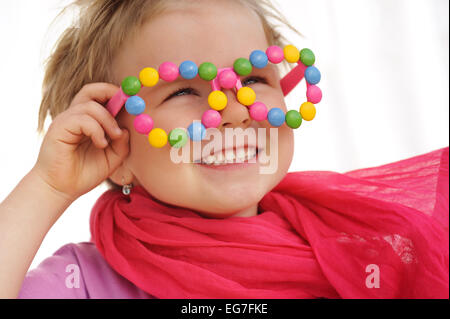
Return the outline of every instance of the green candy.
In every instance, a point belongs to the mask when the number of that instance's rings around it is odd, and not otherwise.
[[[314,64],[315,60],[315,56],[313,52],[309,49],[305,48],[300,51],[300,59],[302,63],[306,66],[310,66]]]
[[[217,69],[215,65],[209,62],[205,62],[200,65],[198,73],[201,79],[208,81],[214,80],[217,75]]]
[[[138,78],[133,76],[128,76],[130,77],[127,77],[123,80],[121,85],[123,92],[127,95],[131,96],[135,95],[139,92],[141,88],[141,84]]]
[[[171,146],[176,148],[180,148],[184,146],[187,142],[188,140],[188,136],[185,130],[184,130],[180,128],[174,128],[169,134],[168,139]]]
[[[235,72],[240,75],[242,76],[246,76],[250,74],[252,71],[252,67],[251,63],[248,59],[242,58],[238,58],[234,63],[233,67]]]
[[[300,126],[302,122],[302,117],[298,111],[294,110],[291,110],[286,113],[286,115],[285,120],[287,125],[291,128],[295,129],[299,127],[301,127]]]

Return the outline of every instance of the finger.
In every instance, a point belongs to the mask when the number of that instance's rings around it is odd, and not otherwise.
[[[85,103],[92,100],[96,101],[99,103],[103,104],[113,97],[119,90],[120,88],[115,85],[108,83],[91,83],[84,86],[77,94],[72,101],[71,105],[75,105]]]
[[[127,129],[123,129],[123,133],[121,137],[117,139],[112,141],[110,145],[105,150],[108,161],[110,165],[110,170],[113,171],[120,165],[129,153],[129,133]]]
[[[90,116],[100,123],[100,124],[108,135],[113,139],[119,138],[121,136],[122,132],[116,120],[108,111],[105,107],[98,103],[94,101],[89,101],[89,102],[82,104],[74,106],[73,112],[82,114],[86,114]]]
[[[65,123],[64,130],[61,139],[64,142],[70,144],[78,144],[85,136],[90,137],[94,145],[98,148],[105,148],[108,144],[108,143],[105,137],[104,131],[100,124],[93,118],[86,114],[75,114],[67,118],[67,123]]]

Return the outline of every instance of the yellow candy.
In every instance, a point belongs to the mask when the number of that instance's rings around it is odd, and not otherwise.
[[[208,103],[213,110],[219,111],[223,110],[227,105],[227,96],[222,91],[218,90],[211,92],[208,97]]]
[[[163,129],[159,128],[156,128],[152,129],[148,136],[148,138],[150,145],[156,148],[161,148],[165,145],[167,144],[168,138],[167,134],[166,133]]]
[[[159,74],[157,70],[153,68],[145,68],[140,72],[139,77],[139,79],[143,86],[147,87],[151,87],[157,84],[159,80]]]
[[[314,104],[310,102],[304,102],[300,107],[300,113],[303,119],[307,121],[309,121],[313,120],[316,114],[316,109]]]
[[[283,51],[284,53],[285,59],[290,63],[297,63],[300,57],[300,53],[298,49],[294,46],[292,45],[289,45],[285,46]]]
[[[242,88],[238,90],[237,97],[238,101],[242,104],[246,106],[249,106],[255,103],[256,98],[256,94],[253,89],[252,89],[248,87],[242,87]]]

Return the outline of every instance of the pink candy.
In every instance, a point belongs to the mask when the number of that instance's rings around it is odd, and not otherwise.
[[[306,94],[307,98],[308,101],[314,104],[316,104],[320,102],[322,98],[322,92],[320,88],[318,86],[314,85],[308,85]]]
[[[266,54],[270,62],[276,64],[281,63],[284,59],[284,54],[283,50],[280,47],[276,46],[271,46],[266,50]]]
[[[206,128],[217,128],[220,124],[222,120],[222,118],[219,112],[215,110],[211,109],[210,109],[206,111],[205,111],[202,116],[202,123],[205,127]]]
[[[160,78],[164,80],[164,81],[171,82],[177,79],[179,75],[179,70],[178,66],[171,62],[165,62],[160,65],[158,72],[160,77]]]
[[[268,110],[265,104],[260,102],[256,102],[250,106],[249,107],[249,112],[252,119],[256,121],[262,121],[267,119]]]
[[[134,122],[134,126],[137,132],[141,134],[149,134],[152,129],[154,124],[152,118],[147,114],[143,113],[135,117]]]
[[[227,89],[231,89],[235,87],[237,79],[237,77],[236,73],[232,70],[226,70],[222,72],[221,72],[219,76],[219,81],[222,88]]]

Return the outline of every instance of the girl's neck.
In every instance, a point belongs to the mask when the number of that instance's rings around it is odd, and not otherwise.
[[[232,217],[249,217],[256,216],[258,213],[258,205],[256,204],[237,213],[232,215]]]

